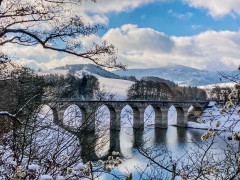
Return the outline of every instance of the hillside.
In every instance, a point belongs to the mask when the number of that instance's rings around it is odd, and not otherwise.
[[[134,76],[138,79],[141,79],[142,77],[149,76],[159,77],[160,78],[172,81],[179,84],[179,85],[196,86],[201,86],[205,85],[221,83],[228,82],[228,81],[223,79],[218,73],[218,72],[207,71],[205,70],[201,70],[185,66],[177,65],[173,65],[169,66],[156,68],[144,69],[129,69],[125,71],[121,70],[114,71],[114,73],[120,76],[130,76],[130,75]],[[229,75],[237,74],[239,72],[235,71],[231,71],[227,72],[223,72]]]
[[[142,77],[141,80],[150,81],[157,82],[161,82],[165,83],[170,87],[175,87],[178,85],[176,84],[172,81],[166,80],[158,77],[150,76],[145,76],[147,77]]]
[[[91,64],[78,64],[74,65],[70,65],[62,66],[54,69],[57,70],[68,70],[69,74],[73,74],[77,73],[77,76],[80,77],[86,75],[92,75],[97,77],[101,76],[99,77],[113,78],[117,79],[121,78],[119,76],[104,69],[98,66]]]

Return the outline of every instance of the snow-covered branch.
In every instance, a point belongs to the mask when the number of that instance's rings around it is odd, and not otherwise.
[[[12,114],[7,111],[0,111],[0,116],[6,116],[12,118],[12,119],[20,124],[22,124],[22,122],[17,118],[16,114]]]

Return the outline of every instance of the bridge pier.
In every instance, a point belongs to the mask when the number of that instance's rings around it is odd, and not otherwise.
[[[82,108],[81,106],[80,110],[81,108],[82,116],[82,121],[81,130],[83,131],[94,132],[95,130],[95,122],[96,120],[95,115],[96,111],[95,108]]]
[[[168,126],[168,109],[170,108],[166,107],[160,107],[162,108],[157,107],[154,107],[155,115],[155,127],[162,128],[167,128]]]
[[[180,107],[175,107],[177,112],[177,126],[181,127],[185,127],[187,126],[188,116],[188,109],[190,108]]]
[[[110,112],[110,129],[113,130],[117,130],[117,131],[121,130],[121,112],[122,108],[118,108],[108,107]]]
[[[55,107],[49,105],[49,106],[51,109],[53,113],[53,122],[58,125],[63,125],[64,114],[65,110],[63,108],[59,108]]]

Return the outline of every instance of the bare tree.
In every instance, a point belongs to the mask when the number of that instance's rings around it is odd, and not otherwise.
[[[0,0],[0,46],[2,47],[7,44],[17,44],[21,46],[33,46],[40,45],[44,48],[68,54],[87,59],[100,66],[111,68],[125,68],[125,66],[116,62],[115,50],[114,46],[104,41],[100,44],[93,43],[86,49],[78,39],[94,34],[100,29],[104,29],[104,27],[95,24],[91,25],[85,22],[83,18],[79,14],[77,7],[81,6],[81,0],[19,0],[21,1],[13,0]],[[1,48],[0,49],[0,62],[3,63],[10,60],[12,58]]]

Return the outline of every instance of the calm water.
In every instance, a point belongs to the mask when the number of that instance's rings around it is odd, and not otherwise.
[[[164,149],[171,151],[174,157],[181,157],[183,154],[192,152],[191,148],[197,148],[197,145],[193,141],[201,145],[205,143],[201,140],[201,136],[207,131],[205,130],[195,129],[191,129],[169,126],[168,129],[162,129],[146,127],[143,131],[135,131],[131,128],[124,128],[120,131],[113,131],[105,130],[101,133],[93,135],[90,139],[92,140],[98,136],[97,140],[92,143],[82,143],[83,147],[82,154],[84,163],[90,160],[95,161],[99,159],[106,159],[110,155],[112,151],[116,151],[120,152],[124,163],[117,168],[113,171],[119,176],[127,174],[132,171],[134,179],[139,179],[139,174],[136,167],[141,168],[146,167],[148,160],[144,157],[138,152],[137,148],[155,148],[155,153]],[[223,141],[219,140],[213,145],[218,149],[224,145]],[[109,175],[104,175],[101,179],[113,179],[113,177]],[[90,153],[88,149],[95,149],[95,151]],[[100,145],[104,143],[104,146]],[[86,149],[86,152],[83,151]]]

